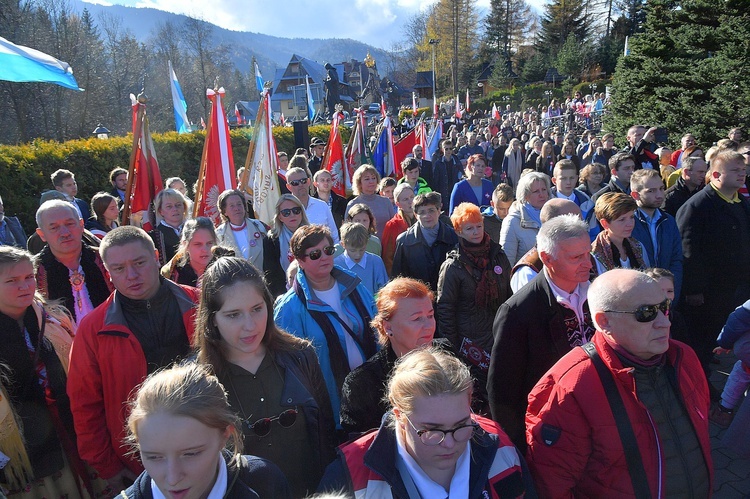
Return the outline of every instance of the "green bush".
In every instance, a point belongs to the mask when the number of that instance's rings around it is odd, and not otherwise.
[[[399,113],[398,118],[400,123],[406,118],[411,118],[413,115],[413,111],[410,107],[410,109],[402,109]],[[426,117],[432,117],[433,113],[433,109],[430,107],[423,107],[417,109],[417,117],[421,116],[424,112]]]
[[[107,140],[101,140],[94,138],[73,140],[61,143],[52,141],[37,140],[27,144],[14,146],[0,145],[0,176],[3,180],[0,190],[7,215],[18,216],[28,235],[36,226],[34,219],[41,193],[52,188],[50,174],[61,168],[69,170],[75,174],[79,190],[78,197],[88,201],[97,191],[110,191],[109,172],[116,167],[128,169],[132,147],[132,134],[125,137],[113,137]],[[184,179],[188,186],[192,186],[197,179],[205,138],[205,132],[199,131],[187,134],[172,132],[152,135],[162,179],[177,175]],[[242,128],[230,131],[235,168],[244,167],[252,132],[252,128]],[[284,151],[291,155],[295,151],[293,127],[279,127],[273,129],[278,151]],[[331,126],[321,125],[309,128],[310,140],[315,136],[327,142]],[[346,143],[350,134],[349,128],[341,127],[342,140]]]

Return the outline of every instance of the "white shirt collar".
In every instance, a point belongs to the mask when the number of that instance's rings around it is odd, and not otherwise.
[[[365,252],[362,258],[358,263],[353,261],[345,251],[342,256],[347,268],[351,270],[353,268],[358,265],[362,268],[366,268],[367,252]]]
[[[557,302],[562,304],[574,311],[579,316],[579,322],[583,315],[582,306],[584,301],[586,300],[589,283],[590,282],[586,281],[578,284],[573,293],[568,293],[557,286],[552,280],[546,267],[543,268],[544,275]]]
[[[471,455],[470,447],[472,442],[466,441],[466,447],[456,463],[454,474],[452,478],[449,491],[447,491],[440,485],[432,480],[422,469],[412,456],[407,451],[398,427],[395,430],[397,441],[397,458],[402,458],[411,477],[422,498],[449,499],[464,499],[468,497],[469,493],[469,483]]]
[[[222,499],[227,491],[228,480],[227,465],[221,453],[218,456],[219,461],[218,466],[218,474],[214,484],[206,499]],[[151,479],[151,487],[153,499],[166,499],[166,496],[161,492],[153,479]]]
[[[561,191],[557,190],[556,189],[556,194],[558,198],[566,199],[575,202],[576,200],[575,192],[573,191],[572,191],[570,196],[568,196],[564,195]]]

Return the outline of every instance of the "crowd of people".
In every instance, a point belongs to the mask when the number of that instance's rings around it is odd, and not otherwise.
[[[656,143],[655,128],[634,125],[617,150],[613,134],[565,133],[555,127],[555,102],[543,114],[507,111],[502,121],[485,118],[448,125],[438,153],[427,161],[420,145],[402,162],[403,179],[382,178],[372,165],[362,165],[353,176],[354,197],[348,200],[331,192],[331,174],[320,168],[324,143],[318,139],[291,157],[280,151],[278,178],[283,188],[271,227],[255,219],[246,192],[229,189],[218,197],[221,225],[193,215],[185,181],[171,177],[154,201],[157,224],[150,232],[118,221],[129,172],[115,167],[110,176],[111,190],[80,201],[74,174],[64,169],[51,174],[53,189],[42,196],[32,237],[0,206],[0,364],[0,402],[3,493],[10,497],[131,497],[135,498],[306,497],[316,493],[342,493],[347,497],[709,497],[714,486],[708,420],[729,427],[750,383],[750,200],[750,145],[737,129],[704,152],[687,133],[678,152]],[[722,394],[707,382],[713,355],[734,349],[739,359]]]

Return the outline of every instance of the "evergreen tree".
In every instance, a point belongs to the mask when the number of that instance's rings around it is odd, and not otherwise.
[[[743,1],[733,0],[650,0],[646,7],[647,16],[643,34],[630,38],[630,55],[619,60],[612,86],[612,111],[606,123],[607,128],[616,133],[619,141],[623,141],[628,127],[635,123],[668,128],[671,145],[676,147],[682,134],[689,132],[695,134],[698,143],[706,146],[719,138],[725,137],[728,129],[734,126],[750,127],[750,82],[746,77],[746,69],[750,63],[750,16]]]
[[[524,41],[534,16],[529,6],[525,0],[490,0],[490,11],[484,21],[484,33],[485,43],[494,49],[496,53],[502,55],[504,60],[510,59],[512,50],[517,48]]]
[[[586,4],[584,0],[555,0],[545,6],[545,11],[541,20],[541,30],[537,46],[541,51],[555,55],[562,47],[570,35],[574,36],[576,41],[581,43],[588,39],[588,20],[585,14],[585,8]]]

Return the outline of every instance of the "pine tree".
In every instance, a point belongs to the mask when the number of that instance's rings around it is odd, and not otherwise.
[[[589,19],[586,18],[585,11],[586,4],[584,0],[553,0],[553,2],[547,5],[541,21],[541,30],[537,46],[541,51],[555,55],[562,47],[570,35],[574,36],[576,41],[581,43],[587,40]]]
[[[523,41],[533,20],[534,15],[525,0],[490,0],[490,11],[484,21],[484,32],[485,42],[506,60],[510,58],[512,50],[517,48]]]
[[[750,82],[746,77],[746,69],[750,63],[750,18],[745,2],[736,0],[649,0],[646,9],[647,15],[643,33],[630,39],[630,55],[619,59],[612,87],[612,112],[606,124],[622,142],[629,126],[638,123],[668,128],[671,146],[677,146],[682,135],[688,132],[695,134],[698,143],[707,145],[725,136],[728,129],[734,126],[750,127]]]

